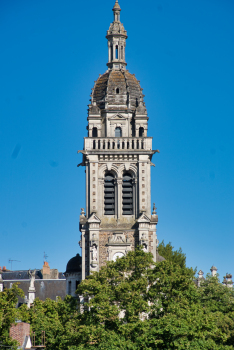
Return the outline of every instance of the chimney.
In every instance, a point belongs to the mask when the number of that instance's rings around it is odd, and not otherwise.
[[[49,265],[47,261],[44,261],[44,264],[42,270],[43,279],[50,279],[50,269]]]
[[[6,266],[3,266],[3,269],[1,270],[6,271]]]

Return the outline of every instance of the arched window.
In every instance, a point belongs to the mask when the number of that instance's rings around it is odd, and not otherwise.
[[[122,201],[123,211],[123,215],[132,215],[133,213],[133,190],[132,177],[130,173],[125,173],[123,177],[122,190]]]
[[[76,291],[78,287],[78,286],[80,283],[80,281],[76,281]]]
[[[122,137],[122,129],[120,127],[116,127],[115,130],[115,137]]]
[[[111,173],[107,173],[105,176],[104,181],[104,209],[105,215],[114,215],[115,213],[115,190],[114,177]]]
[[[95,126],[92,130],[92,137],[97,137],[97,129]]]
[[[139,129],[139,137],[144,137],[144,129],[145,128],[141,127]]]
[[[116,94],[119,94],[119,88],[116,88]]]

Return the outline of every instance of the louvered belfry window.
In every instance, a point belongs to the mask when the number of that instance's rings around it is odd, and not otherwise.
[[[114,177],[111,173],[107,173],[105,176],[104,183],[104,207],[105,215],[114,215],[115,213],[115,190]]]
[[[123,215],[132,215],[133,213],[133,190],[132,177],[130,173],[125,173],[123,177],[122,190],[122,201],[123,211]]]

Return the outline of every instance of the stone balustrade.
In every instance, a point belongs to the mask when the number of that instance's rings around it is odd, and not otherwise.
[[[152,150],[152,137],[147,137],[143,138],[139,137],[111,137],[107,138],[93,137],[85,137],[84,140],[84,149],[87,150],[103,150],[107,151],[112,150]]]

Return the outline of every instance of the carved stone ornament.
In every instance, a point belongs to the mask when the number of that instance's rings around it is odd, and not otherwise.
[[[141,235],[139,243],[143,246],[143,250],[145,251],[149,251],[147,250],[148,244],[148,234],[144,232],[141,234]]]
[[[109,237],[108,244],[109,245],[119,245],[117,246],[125,245],[123,246],[129,245],[131,244],[128,238],[128,236],[123,233],[114,233],[112,237]]]
[[[96,268],[98,266],[98,262],[94,260],[91,261],[91,266],[92,268]]]
[[[96,233],[93,233],[90,241],[90,245],[91,247],[95,245],[98,246],[98,237]]]

